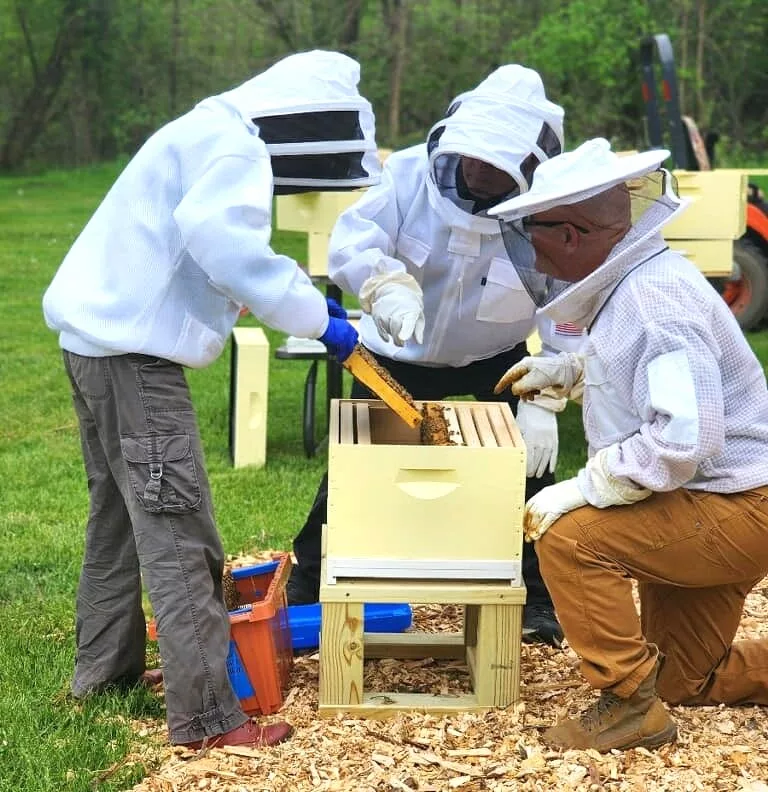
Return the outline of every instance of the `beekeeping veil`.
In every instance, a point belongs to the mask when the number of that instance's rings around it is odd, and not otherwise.
[[[599,138],[586,142],[576,149],[543,163],[536,171],[532,187],[527,193],[512,198],[491,209],[488,214],[499,218],[506,249],[515,252],[511,259],[525,287],[538,307],[548,306],[564,292],[577,286],[574,282],[556,279],[536,270],[535,251],[529,247],[529,255],[520,256],[520,237],[530,241],[531,230],[537,225],[560,225],[556,218],[548,217],[547,221],[538,220],[536,216],[555,208],[582,204],[599,195],[606,193],[606,200],[627,204],[631,215],[631,229],[612,251],[605,263],[580,281],[586,291],[596,293],[623,274],[611,269],[610,262],[671,219],[685,205],[677,196],[673,176],[659,165],[670,155],[667,150],[656,150],[624,156],[611,152],[609,141]],[[580,232],[586,234],[600,232],[600,225],[587,223],[583,226],[571,222]]]
[[[529,191],[535,169],[543,162],[560,153],[563,147],[563,109],[546,98],[542,80],[536,71],[512,63],[496,69],[474,89],[457,96],[447,110],[446,117],[432,127],[428,136],[427,144],[432,178],[442,194],[457,203],[455,183],[458,161],[463,156],[481,160],[507,173],[514,179],[515,188],[498,200]]]
[[[236,88],[212,98],[234,107],[243,118],[254,123],[270,155],[276,193],[347,190],[369,186],[379,182],[381,168],[376,152],[374,115],[370,103],[357,91],[360,74],[359,63],[347,56],[336,52],[317,50],[288,56]]]

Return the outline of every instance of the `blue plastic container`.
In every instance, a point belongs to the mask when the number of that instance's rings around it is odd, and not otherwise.
[[[318,648],[319,644],[321,621],[321,605],[316,603],[307,605],[294,605],[287,607],[293,650]],[[369,632],[401,632],[410,627],[412,623],[412,611],[410,605],[406,604],[364,604],[364,631]]]
[[[226,662],[229,679],[235,693],[239,699],[246,699],[254,696],[256,692],[253,687],[246,671],[242,663],[235,641],[230,641],[229,652]]]

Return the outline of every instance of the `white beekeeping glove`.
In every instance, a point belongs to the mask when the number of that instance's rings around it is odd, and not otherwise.
[[[576,478],[571,478],[542,489],[526,502],[523,519],[523,531],[525,540],[530,542],[539,540],[550,527],[563,515],[588,504],[580,489]]]
[[[572,392],[583,390],[584,365],[582,356],[574,353],[561,353],[554,356],[527,356],[511,367],[495,386],[494,393],[498,394],[508,387],[513,393],[528,401],[545,389],[560,397],[572,397]]]
[[[423,292],[417,281],[408,273],[397,271],[373,275],[364,282],[360,290],[359,297],[361,308],[373,318],[380,336],[386,342],[392,340],[397,346],[403,346],[412,336],[417,343],[422,344],[425,322],[423,304]]]
[[[534,477],[539,478],[548,470],[552,474],[555,469],[559,450],[558,427],[555,413],[549,409],[534,402],[525,401],[521,399],[518,404],[516,420],[526,445],[527,477]]]

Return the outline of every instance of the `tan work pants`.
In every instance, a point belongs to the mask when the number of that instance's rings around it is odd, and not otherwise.
[[[560,518],[536,544],[541,569],[568,642],[582,660],[582,672],[593,688],[610,688],[621,697],[629,697],[654,666],[656,644],[665,658],[656,684],[659,695],[671,704],[768,704],[768,639],[733,642],[747,593],[768,573],[768,486],[728,496],[681,489],[657,494],[636,505],[597,509],[587,505]],[[632,594],[631,577],[639,581],[642,618],[638,616]]]

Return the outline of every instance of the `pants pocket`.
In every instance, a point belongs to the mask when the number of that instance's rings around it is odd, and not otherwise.
[[[200,509],[201,492],[189,436],[185,434],[152,434],[121,437],[121,451],[125,460],[133,490],[142,508],[149,513],[186,513]]]

